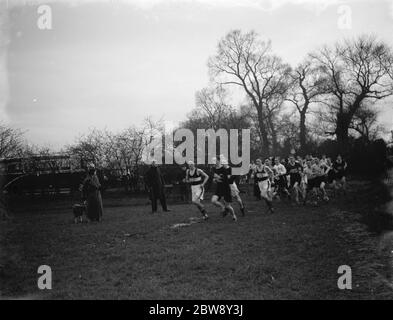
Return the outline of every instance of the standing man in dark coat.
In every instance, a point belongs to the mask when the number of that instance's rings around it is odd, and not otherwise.
[[[145,177],[145,181],[150,193],[150,197],[152,206],[152,213],[155,213],[157,210],[157,199],[159,199],[164,212],[168,212],[170,211],[167,207],[165,195],[164,190],[164,180],[160,170],[157,166],[155,160],[153,160],[150,167],[146,173]]]
[[[177,179],[177,180],[180,190],[181,201],[183,201],[189,204],[190,192],[188,183],[186,183],[186,177],[187,167],[184,165],[182,165],[181,168],[181,172],[178,174]]]

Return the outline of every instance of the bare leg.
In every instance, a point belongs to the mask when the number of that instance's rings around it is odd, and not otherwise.
[[[269,211],[269,212],[273,213],[274,211],[272,201],[272,199],[269,194],[268,190],[264,189],[266,190],[261,190],[261,198],[264,199],[268,207]]]
[[[343,176],[341,180],[342,184],[342,188],[345,195],[346,194],[347,188],[346,178],[344,177]]]
[[[198,208],[198,209],[202,214],[204,218],[207,218],[207,214],[205,208],[201,202],[199,201],[201,200],[195,200],[191,202]]]
[[[295,196],[295,201],[298,205],[299,203],[299,188],[297,183],[295,183],[293,187],[293,189]]]
[[[235,195],[237,196],[234,196],[235,201],[239,204],[240,210],[243,216],[245,215],[245,208],[242,200],[240,196],[239,195]]]
[[[325,182],[322,182],[320,185],[320,189],[322,192],[323,199],[326,201],[329,200],[329,199],[326,192],[325,187]]]
[[[211,200],[212,204],[215,205],[215,206],[220,208],[222,213],[226,212],[225,211],[225,206],[219,201],[218,200],[218,196],[214,195]]]
[[[237,218],[235,213],[234,210],[230,204],[224,201],[225,205],[225,210],[229,211],[229,214],[230,212],[234,221],[237,221]]]

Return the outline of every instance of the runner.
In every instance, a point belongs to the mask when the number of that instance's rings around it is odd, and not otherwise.
[[[314,178],[313,179],[314,188],[316,189],[316,193],[318,197],[318,191],[322,191],[322,197],[324,201],[328,201],[329,199],[327,196],[325,188],[325,180],[326,182],[325,175],[325,171],[324,167],[325,165],[323,161],[322,160],[322,164],[318,158],[314,158],[312,162],[312,163],[311,167]]]
[[[270,184],[269,197],[273,200],[275,197],[277,193],[277,186],[275,182],[276,173],[274,169],[274,166],[272,158],[266,158],[264,164],[264,165],[270,169],[269,176]]]
[[[306,204],[307,201],[310,197],[311,196],[315,195],[315,177],[314,173],[312,169],[312,161],[309,157],[306,161],[305,167],[303,169],[303,173],[306,178],[307,182],[307,189],[306,196],[303,200],[303,204]]]
[[[302,191],[300,187],[302,180],[302,175],[301,177],[302,170],[302,166],[300,163],[296,162],[294,157],[295,156],[291,155],[288,162],[287,167],[287,172],[289,176],[289,180],[290,186],[295,195],[295,202],[300,205],[299,199],[299,195]]]
[[[235,214],[234,210],[230,204],[232,200],[231,193],[230,185],[229,184],[230,174],[227,169],[224,168],[221,163],[221,158],[215,159],[216,163],[215,167],[213,169],[213,179],[216,184],[216,188],[215,192],[212,197],[211,202],[217,207],[221,208],[221,212],[224,218],[228,213],[231,213],[233,220],[237,222],[237,218]],[[223,203],[219,202],[222,197],[223,199]]]
[[[192,202],[199,210],[202,214],[204,220],[208,219],[208,216],[206,210],[201,202],[203,199],[204,191],[204,187],[210,177],[204,172],[200,169],[196,168],[196,167],[193,161],[188,162],[189,167],[186,171],[186,182],[191,184],[191,190]]]
[[[289,198],[291,197],[287,188],[287,181],[286,177],[287,171],[284,165],[280,162],[280,158],[276,157],[275,160],[274,169],[276,176],[277,194],[280,195],[284,194]]]
[[[298,156],[296,162],[299,163],[302,169],[300,172],[301,180],[300,184],[299,185],[299,190],[303,200],[303,204],[307,193],[307,177],[303,172],[303,168],[305,167],[306,163],[306,159],[301,158],[303,157]]]
[[[240,196],[240,192],[235,182],[236,176],[232,175],[232,168],[229,166],[227,161],[226,160],[222,160],[221,162],[223,166],[228,172],[230,176],[229,180],[229,184],[231,192],[231,195],[239,205],[242,216],[245,216],[245,208],[242,200]]]
[[[334,176],[333,182],[333,186],[336,192],[341,186],[341,187],[345,195],[346,191],[346,173],[347,163],[342,159],[341,155],[338,155],[336,160],[333,164]]]
[[[254,177],[257,181],[261,196],[265,201],[268,207],[268,209],[270,213],[274,213],[274,209],[272,204],[272,200],[270,192],[271,187],[271,183],[269,177],[274,174],[268,166],[264,165],[260,159],[256,159],[256,166],[254,170]]]
[[[253,195],[256,199],[257,200],[261,200],[260,190],[259,189],[258,184],[255,178],[254,174],[256,166],[256,165],[253,161],[251,166],[250,164],[250,166],[248,174],[250,183],[252,183],[253,189]]]
[[[333,166],[332,162],[330,158],[327,158],[326,161],[326,170],[325,168],[326,183],[330,185],[331,184],[333,183],[335,175],[333,168]]]

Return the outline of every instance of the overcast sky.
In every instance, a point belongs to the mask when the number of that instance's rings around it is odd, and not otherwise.
[[[77,135],[87,131],[90,126],[118,130],[133,124],[139,125],[146,116],[163,117],[170,125],[182,121],[194,105],[194,93],[208,84],[207,58],[214,54],[219,39],[232,29],[255,30],[264,38],[272,40],[273,51],[293,65],[301,61],[307,53],[326,43],[331,44],[338,40],[364,33],[372,33],[393,46],[393,2],[382,0],[347,1],[309,0],[224,0],[168,0],[48,1],[52,10],[52,30],[40,30],[37,26],[37,5],[17,0],[9,0],[8,21],[3,18],[3,26],[0,35],[4,51],[0,53],[0,112],[12,126],[27,130],[27,138],[34,143],[50,145],[57,148],[74,141]],[[341,5],[349,5],[352,12],[352,29],[338,28]],[[393,127],[393,106],[385,105],[381,121]],[[1,0],[3,8],[7,0]]]

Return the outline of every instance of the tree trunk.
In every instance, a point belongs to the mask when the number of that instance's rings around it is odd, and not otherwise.
[[[343,151],[347,150],[349,139],[349,131],[350,119],[350,115],[346,113],[341,113],[337,115],[336,134],[339,150],[340,153],[345,152]]]
[[[269,127],[271,132],[272,142],[272,154],[275,155],[277,154],[278,148],[277,133],[273,122],[272,117],[273,116],[269,115],[268,120]]]
[[[262,109],[260,108],[257,109],[258,113],[258,122],[261,135],[262,147],[263,152],[262,153],[263,156],[267,156],[269,153],[270,145],[270,141],[269,141],[267,132],[266,127],[264,122],[264,118],[262,113]]]
[[[277,155],[278,151],[278,147],[277,134],[275,130],[273,128],[272,131],[272,153],[273,155]]]
[[[306,117],[306,113],[304,112],[300,112],[300,122],[299,126],[300,130],[299,136],[300,144],[300,150],[303,155],[306,151],[306,142],[307,144],[306,137],[306,123],[305,125]]]

